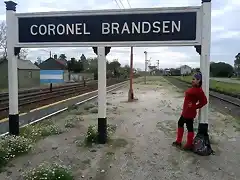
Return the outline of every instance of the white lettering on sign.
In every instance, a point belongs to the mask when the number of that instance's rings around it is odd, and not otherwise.
[[[40,25],[39,28],[39,34],[44,35],[47,33],[47,27],[44,25]]]
[[[33,25],[30,27],[30,31],[32,35],[68,35],[72,35],[76,34],[79,35],[89,35],[90,33],[91,32],[87,31],[87,27],[86,23],[77,23],[75,24],[60,24],[56,25],[52,24],[48,24],[46,25],[42,24],[38,26],[39,25]]]
[[[180,32],[181,30],[181,21],[165,21],[159,22],[161,21],[156,21],[152,23],[145,21],[141,22],[132,22],[131,24],[126,22],[125,21],[122,25],[120,24],[115,22],[113,23],[102,23],[102,34],[127,34],[138,34],[157,33],[169,33]]]
[[[145,34],[152,33],[156,34],[165,33],[171,33],[180,32],[181,30],[181,21],[158,21],[150,22],[145,21],[141,22],[125,22],[122,24],[116,22],[108,23],[106,22],[101,24],[101,32],[103,35],[114,34]],[[30,27],[30,33],[35,36],[38,35],[46,35],[50,36],[59,35],[91,35],[90,31],[88,31],[86,23],[78,23],[74,24],[57,24],[59,25],[51,24],[46,24],[48,25],[43,24],[37,25],[35,24]]]
[[[37,32],[35,31],[34,33],[34,29],[33,28],[37,29],[35,28],[37,28],[37,25],[32,25],[30,29],[31,34],[33,35],[37,35]]]

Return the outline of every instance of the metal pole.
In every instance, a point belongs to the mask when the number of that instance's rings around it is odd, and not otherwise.
[[[144,51],[145,57],[145,74],[144,81],[146,85],[146,81],[147,67],[147,53],[148,52]]]
[[[133,47],[131,47],[130,58],[130,87],[128,95],[128,101],[132,101],[134,99],[133,88]]]

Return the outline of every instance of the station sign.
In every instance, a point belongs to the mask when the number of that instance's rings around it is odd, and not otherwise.
[[[196,41],[197,35],[197,11],[188,12],[156,12],[156,11],[144,13],[136,13],[129,14],[116,14],[70,15],[65,16],[63,15],[54,15],[30,17],[18,17],[18,43],[56,43],[60,42],[65,43],[95,43],[102,42],[100,43],[123,42],[155,42],[178,41]]]

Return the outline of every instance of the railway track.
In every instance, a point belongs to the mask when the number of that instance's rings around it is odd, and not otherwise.
[[[19,123],[20,127],[23,127],[29,124],[33,124],[39,122],[43,120],[51,117],[68,110],[69,108],[70,110],[72,106],[77,105],[77,106],[94,99],[97,98],[98,94],[97,87],[96,90],[91,90],[87,92],[79,94],[72,99],[71,98],[66,100],[66,101],[61,103],[53,104],[51,106],[40,109],[36,111],[30,111],[19,116]],[[118,89],[128,84],[126,79],[124,80],[119,80],[115,81],[111,80],[108,82],[107,89],[107,93]],[[7,123],[9,123],[7,118],[0,120],[0,137],[8,134],[9,124]]]
[[[23,113],[25,109],[29,109],[48,104],[53,102],[57,100],[61,100],[76,95],[84,94],[84,93],[92,91],[97,89],[98,85],[96,80],[92,80],[88,81],[85,81],[85,82],[66,85],[55,87],[52,88],[51,92],[49,88],[35,89],[26,90],[19,92],[19,110]],[[9,100],[8,93],[3,93],[1,94],[0,95],[0,118],[7,115],[9,107]],[[107,86],[109,86],[118,83],[122,82],[126,79],[108,79],[107,82]]]
[[[209,94],[211,96],[219,99],[223,101],[227,102],[236,106],[240,107],[240,99],[236,98],[234,98],[234,97],[219,93],[212,91],[210,91]],[[180,83],[188,87],[192,86],[186,82],[184,82],[172,77],[166,77],[164,78],[170,81],[170,82],[174,84],[174,80],[175,82],[178,81],[178,85]]]
[[[210,90],[209,94],[210,98],[210,105],[211,103],[214,107],[215,108],[221,112],[229,114],[234,117],[236,118],[240,118],[240,99],[230,96],[216,92]],[[165,79],[171,83],[179,88],[184,89],[191,86],[191,85],[185,82],[179,80],[173,77],[164,77]]]

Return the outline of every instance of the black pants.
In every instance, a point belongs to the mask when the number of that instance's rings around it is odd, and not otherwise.
[[[183,128],[185,123],[188,131],[189,132],[194,132],[193,125],[193,123],[194,119],[187,119],[182,116],[181,116],[178,121],[178,127]]]

